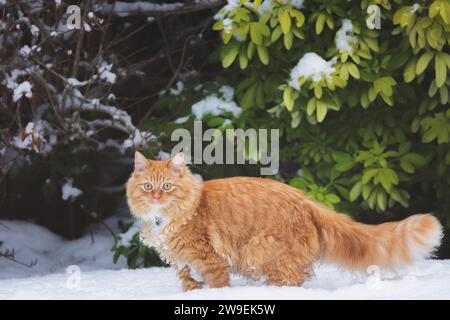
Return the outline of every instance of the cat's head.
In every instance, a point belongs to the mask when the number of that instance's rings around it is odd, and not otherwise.
[[[159,161],[147,159],[143,154],[136,152],[134,162],[134,170],[127,184],[127,197],[128,203],[132,212],[135,216],[144,220],[150,219],[152,214],[157,214],[169,216],[177,214],[176,209],[186,207],[200,191],[201,183],[192,175],[185,162],[185,158],[183,153],[176,154],[172,159]]]

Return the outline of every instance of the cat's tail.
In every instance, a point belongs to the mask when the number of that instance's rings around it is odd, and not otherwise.
[[[417,214],[398,222],[390,222],[377,225],[368,225],[356,222],[345,215],[336,213],[328,209],[312,203],[313,218],[319,232],[322,252],[322,260],[337,263],[347,268],[365,270],[368,266],[376,265],[393,269],[410,263],[415,260],[430,257],[440,244],[442,236],[442,226],[436,218],[429,214]]]

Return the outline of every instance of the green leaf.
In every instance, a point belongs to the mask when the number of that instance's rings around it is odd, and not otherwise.
[[[416,70],[417,60],[418,60],[417,56],[412,57],[406,66],[403,74],[405,82],[408,83],[415,79],[416,75]]]
[[[307,105],[307,109],[306,111],[308,116],[311,116],[313,114],[316,109],[317,103],[316,105],[316,100],[315,98],[311,98],[308,103]]]
[[[434,56],[434,52],[429,51],[425,53],[418,59],[416,67],[416,74],[419,75],[424,72],[427,67]]]
[[[358,181],[352,188],[349,195],[349,200],[353,202],[354,201],[358,198],[362,191],[362,189],[363,185],[361,181]]]
[[[301,12],[297,10],[293,9],[289,11],[290,15],[296,19],[296,27],[298,28],[302,28],[300,27],[304,24],[305,18],[305,17],[302,12]]]
[[[326,19],[327,18],[325,14],[321,13],[320,13],[316,21],[315,28],[316,34],[320,34],[323,30]]]
[[[370,208],[373,209],[374,209],[377,198],[377,192],[378,194],[377,190],[373,190],[373,191],[370,195],[367,201]]]
[[[273,31],[271,37],[271,41],[272,43],[276,42],[283,33],[282,32],[281,26],[279,24]]]
[[[417,166],[424,166],[426,163],[426,159],[421,155],[417,153],[408,153],[402,157],[402,159],[412,163],[413,164]]]
[[[305,179],[299,177],[295,177],[297,178],[294,178],[289,181],[289,185],[290,185],[298,189],[305,190],[307,190],[307,188],[309,184]]]
[[[263,43],[263,36],[260,23],[255,22],[250,25],[250,35],[252,42],[253,42],[257,45],[262,45]]]
[[[258,55],[260,59],[260,60],[264,65],[268,65],[269,63],[269,56],[268,51],[266,47],[261,45],[258,45],[257,48]]]
[[[349,162],[341,162],[337,163],[334,167],[334,169],[340,172],[344,172],[348,171],[354,167],[355,165],[356,164],[352,161],[347,161]]]
[[[248,63],[247,51],[244,45],[242,45],[239,54],[239,64],[241,69],[245,69],[247,67]]]
[[[240,44],[237,42],[233,41],[224,46],[224,47],[221,53],[222,62],[223,68],[227,68],[233,63],[237,56],[239,52]]]
[[[289,33],[284,34],[283,41],[284,39],[284,45],[287,50],[291,49],[293,42],[293,33],[291,32],[287,32]]]
[[[299,111],[296,111],[292,113],[291,127],[294,128],[294,129],[298,127],[301,121],[301,115]]]
[[[406,161],[400,161],[400,163],[399,163],[401,168],[406,172],[411,174],[415,172],[415,168],[414,167],[410,162]]]
[[[437,53],[435,57],[435,71],[436,85],[438,88],[442,87],[446,80],[447,76],[447,69],[446,64],[444,59],[441,55],[441,53]]]
[[[360,74],[358,69],[356,65],[352,63],[347,63],[346,66],[348,71],[353,78],[358,79],[360,78]]]
[[[226,120],[220,117],[213,117],[208,120],[207,123],[209,127],[217,127],[221,126],[224,122]]]
[[[378,174],[379,171],[380,170],[375,168],[372,168],[364,170],[363,177],[362,175],[362,180],[361,180],[363,184],[367,184],[370,180]]]
[[[253,58],[255,50],[255,44],[252,42],[251,41],[248,45],[247,50],[247,56],[250,61]]]
[[[293,88],[291,87],[287,87],[284,89],[283,96],[283,100],[286,107],[288,111],[292,111],[292,110],[294,106],[294,95]]]
[[[256,87],[257,86],[253,85],[249,87],[244,94],[240,102],[241,106],[246,109],[247,109],[253,106],[254,104],[256,93]]]
[[[337,195],[333,194],[326,194],[325,196],[325,200],[331,203],[332,204],[336,204],[340,202],[341,201],[339,197]]]
[[[278,15],[278,19],[283,33],[286,34],[290,31],[291,27],[291,18],[290,18],[288,10],[280,10]]]
[[[319,123],[323,121],[326,115],[328,110],[327,105],[323,102],[319,100],[317,102],[317,107],[316,114],[317,120]]]
[[[386,194],[383,192],[379,191],[377,194],[377,206],[382,210],[386,210],[387,198]]]

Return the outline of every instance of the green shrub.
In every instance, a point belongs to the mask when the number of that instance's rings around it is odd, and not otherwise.
[[[246,111],[239,121],[240,126],[253,126],[253,121],[281,129],[286,147],[282,152],[282,160],[295,162],[303,171],[290,182],[294,185],[316,194],[316,199],[345,207],[352,203],[358,204],[359,210],[394,211],[400,206],[406,207],[410,213],[422,210],[439,211],[443,220],[449,206],[448,194],[450,154],[449,142],[450,114],[448,103],[450,56],[447,52],[450,44],[450,3],[441,0],[431,1],[362,1],[359,6],[350,1],[274,1],[240,1],[238,6],[226,5],[218,14],[214,29],[221,32],[223,43],[220,53],[222,65],[240,74],[237,89],[238,101]],[[369,4],[377,4],[381,12],[381,29],[370,30],[366,23],[368,16],[366,12]]]
[[[239,117],[231,117],[226,126],[245,128],[279,128],[281,133],[281,168],[279,178],[304,191],[313,199],[341,211],[346,212],[365,222],[380,222],[422,212],[435,212],[448,231],[450,227],[450,208],[450,111],[448,107],[450,82],[447,72],[450,67],[450,3],[444,0],[426,1],[396,0],[353,1],[321,0],[292,1],[286,0],[230,1],[216,14],[213,29],[221,33],[221,43],[209,59],[213,62],[220,62],[224,70],[215,78],[220,85],[232,85],[235,89],[234,99],[243,110]],[[175,98],[169,94],[159,100],[162,106],[175,99],[178,112],[189,113],[191,105],[203,97],[188,88]],[[370,29],[367,25],[368,9],[371,4],[377,4],[381,14],[381,29]],[[223,129],[223,122],[206,120],[208,126]],[[440,257],[449,257],[449,250],[443,243]],[[172,123],[162,131],[168,133],[179,125]]]

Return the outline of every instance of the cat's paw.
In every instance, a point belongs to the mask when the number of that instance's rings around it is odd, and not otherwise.
[[[203,287],[203,283],[196,281],[183,281],[182,288],[183,286],[183,291],[189,291],[198,289],[202,289]]]

